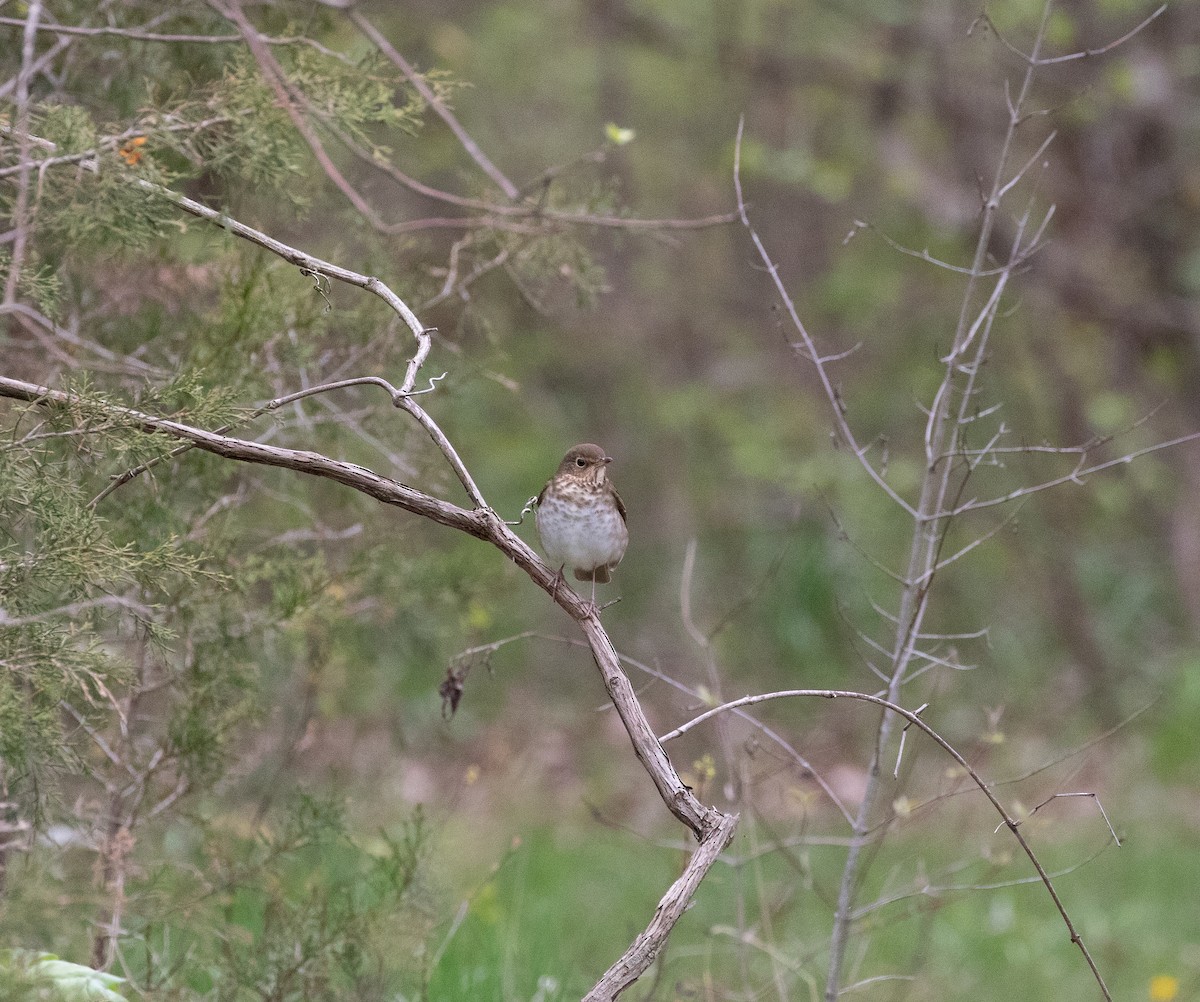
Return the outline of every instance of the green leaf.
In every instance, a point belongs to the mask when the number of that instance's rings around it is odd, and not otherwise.
[[[126,997],[111,989],[123,983],[126,979],[81,965],[62,960],[50,953],[15,949],[7,952],[0,960],[0,970],[23,976],[29,983],[39,987],[52,987],[54,1002],[127,1002]]]
[[[621,127],[612,122],[608,122],[605,126],[604,130],[606,139],[615,146],[623,146],[628,144],[636,138],[636,133],[633,129]]]

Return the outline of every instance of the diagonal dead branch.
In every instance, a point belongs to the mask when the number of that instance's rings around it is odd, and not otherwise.
[[[722,815],[718,825],[693,853],[683,873],[668,890],[659,903],[650,924],[635,939],[624,955],[608,969],[597,984],[584,998],[584,1002],[610,1002],[641,976],[664,945],[669,933],[690,903],[702,879],[732,838],[738,822],[737,815]]]
[[[299,473],[331,479],[367,495],[490,542],[508,557],[580,624],[613,703],[629,735],[635,754],[650,776],[666,806],[695,836],[700,844],[681,877],[665,895],[649,925],[588,996],[596,1002],[612,999],[648,968],[701,881],[731,837],[739,818],[703,805],[683,782],[654,734],[594,607],[569,589],[556,588],[557,574],[486,505],[469,511],[356,465],[337,461],[317,453],[277,447],[221,435],[117,405],[91,403],[112,418],[119,418],[147,432],[183,439],[201,450],[233,460],[283,468]],[[0,395],[44,406],[70,404],[77,399],[65,392],[0,376]]]

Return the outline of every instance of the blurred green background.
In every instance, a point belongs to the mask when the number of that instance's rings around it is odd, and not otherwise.
[[[166,630],[162,663],[213,666],[178,749],[220,732],[180,805],[139,823],[119,967],[137,998],[305,998],[278,973],[297,942],[334,957],[320,997],[533,1000],[580,997],[641,928],[682,865],[683,837],[639,767],[570,620],[489,547],[327,484],[192,453],[102,501],[96,514],[118,543],[195,546],[223,583],[146,586]],[[895,598],[913,527],[833,441],[830,408],[744,229],[454,223],[391,233],[370,225],[328,181],[289,125],[233,86],[257,72],[241,47],[77,37],[34,91],[43,135],[78,111],[99,135],[171,125],[161,110],[209,93],[216,114],[250,101],[241,157],[146,143],[173,186],[312,254],[383,278],[438,332],[425,375],[449,374],[422,402],[454,442],[491,506],[513,520],[574,442],[603,443],[629,513],[631,541],[603,619],[660,734],[698,712],[707,697],[809,686],[874,691]],[[358,4],[358,8],[420,70],[433,73],[471,137],[527,195],[559,210],[649,219],[699,218],[732,211],[734,138],[744,115],[741,174],[750,214],[809,329],[831,365],[849,422],[906,497],[920,478],[925,417],[962,304],[964,280],[894,246],[968,266],[1013,95],[1042,5],[939,3],[691,0]],[[1116,848],[1094,798],[1055,799],[1025,828],[1117,998],[1191,999],[1199,986],[1200,681],[1200,446],[1192,442],[1028,498],[994,536],[937,578],[928,628],[975,636],[934,646],[970,670],[929,670],[910,695],[1021,816],[1057,793],[1095,793],[1124,844]],[[1054,210],[1045,246],[1011,283],[983,376],[979,422],[1010,445],[1095,445],[1094,459],[1116,458],[1200,427],[1200,5],[1176,3],[1115,51],[1041,69],[1010,162],[1019,165],[1058,132],[1002,212],[990,251],[1005,255],[1021,212]],[[37,205],[36,264],[58,280],[54,319],[108,351],[161,367],[149,376],[64,341],[52,350],[9,315],[0,374],[60,387],[68,381],[202,422],[200,403],[245,406],[321,381],[375,373],[399,382],[412,343],[381,307],[345,285],[320,294],[294,269],[203,225],[150,220],[142,240],[125,205],[105,228],[74,235],[66,182]],[[1028,862],[936,750],[910,734],[907,785],[861,890],[846,979],[872,998],[1099,998],[1096,986]],[[700,798],[742,812],[743,827],[633,999],[817,998],[848,827],[807,770],[759,729],[732,719],[694,731],[668,750]],[[367,389],[313,399],[239,433],[346,459],[462,504],[461,490],[419,428]],[[0,941],[86,962],[95,930],[94,841],[34,841],[8,858]],[[861,790],[878,716],[866,706],[780,700],[755,712],[850,805]],[[357,124],[405,175],[461,196],[504,202],[436,114],[415,108],[411,121]],[[40,832],[102,824],[91,749],[35,775],[7,751],[7,796]],[[1153,13],[1144,3],[1055,3],[1046,26],[1048,55],[1101,48]],[[314,3],[246,8],[264,34],[305,35],[360,60],[370,48],[349,16]],[[386,224],[472,215],[405,189],[334,143],[337,163]],[[988,497],[1070,472],[1077,456],[1015,452],[979,472],[970,489]],[[131,2],[104,7],[107,22],[222,35],[234,29],[211,9]],[[127,447],[38,456],[87,499],[135,459]],[[333,117],[368,99],[339,88],[281,46],[292,80],[328,98]],[[136,644],[118,615],[74,624],[119,662]],[[18,73],[24,6],[3,4],[4,79]],[[450,665],[472,665],[459,712],[445,720],[436,688]],[[951,537],[960,545],[995,528],[1012,510],[964,518]],[[707,645],[689,635],[680,599],[687,547],[695,545],[689,612]],[[51,3],[43,19],[80,24],[92,5]],[[197,389],[154,392],[164,372],[193,374]],[[4,402],[5,431],[15,443],[30,419]],[[439,298],[449,267],[479,280]],[[622,146],[605,141],[609,123],[636,134]],[[7,527],[14,553],[40,538]],[[389,80],[378,61],[345,71]],[[415,862],[407,883],[386,859]]]

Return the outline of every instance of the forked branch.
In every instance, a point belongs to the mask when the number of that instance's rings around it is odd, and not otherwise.
[[[302,391],[271,403],[367,381],[388,389],[394,405],[408,412],[425,428],[459,478],[475,507],[463,508],[356,465],[311,452],[268,445],[166,419],[129,407],[82,398],[60,390],[0,375],[0,396],[48,407],[82,406],[146,433],[171,437],[201,450],[230,460],[277,467],[332,480],[369,496],[491,543],[513,562],[580,624],[610,697],[628,733],[635,752],[671,813],[692,832],[699,844],[680,877],[663,898],[650,923],[588,995],[589,1002],[605,1002],[615,998],[650,966],[698,885],[732,837],[738,818],[703,805],[683,782],[654,735],[593,604],[583,602],[573,590],[557,587],[557,575],[487,504],[459,456],[436,422],[414,401],[416,379],[430,348],[430,334],[399,296],[378,279],[318,259],[186,197],[138,178],[134,181],[146,191],[168,199],[183,210],[214,223],[296,265],[303,273],[337,280],[366,290],[385,300],[408,325],[419,345],[400,387],[371,376]]]

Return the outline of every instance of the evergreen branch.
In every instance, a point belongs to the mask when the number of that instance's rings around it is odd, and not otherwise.
[[[469,510],[431,496],[356,465],[331,459],[318,453],[272,446],[227,436],[149,414],[129,407],[108,403],[94,403],[94,408],[113,418],[119,418],[145,432],[184,440],[194,447],[221,457],[255,464],[278,467],[339,482],[369,496],[480,538],[488,538],[490,520],[499,521],[498,517],[487,508]],[[19,380],[0,376],[0,395],[41,405],[69,405],[80,400],[76,395]],[[546,568],[546,589],[552,588],[554,574]],[[533,552],[526,547],[529,557],[540,564]]]
[[[273,400],[250,412],[245,420],[251,420],[300,399],[333,390],[361,384],[380,385],[387,389],[395,406],[401,406],[401,400],[406,396],[432,392],[436,382],[446,377],[446,372],[438,377],[430,377],[428,388],[407,394],[397,389],[387,381],[379,377],[357,377],[310,387]],[[113,482],[89,502],[88,509],[94,509],[98,503],[126,483],[164,462],[178,457],[195,447],[195,443],[188,442],[163,455],[147,461],[114,477]],[[234,429],[234,423],[217,428],[215,434],[223,435]]]
[[[312,125],[303,114],[300,106],[305,103],[303,96],[289,80],[286,73],[264,42],[254,26],[247,17],[238,0],[209,0],[211,6],[235,25],[241,33],[267,84],[275,93],[279,103],[309,147],[324,173],[352,204],[357,211],[375,227],[383,225],[373,209],[357,191],[332,160]]]

